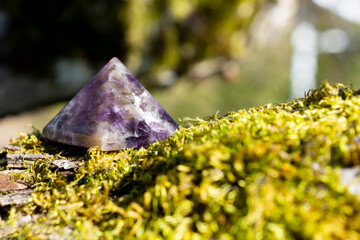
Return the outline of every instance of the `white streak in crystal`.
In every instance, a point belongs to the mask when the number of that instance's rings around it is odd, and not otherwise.
[[[138,107],[139,108],[140,108],[141,100],[141,98],[145,92],[143,93],[142,94],[142,95],[138,97],[139,96],[136,96],[133,92],[132,95],[134,98],[134,105]]]
[[[139,96],[136,96],[133,92],[132,94],[134,98],[134,104],[137,108],[139,111],[139,115],[143,117],[147,124],[154,122],[159,123],[161,123],[162,122],[157,113],[156,116],[154,113],[142,110],[141,105],[142,99],[146,99],[148,97],[148,93],[149,92],[145,91]]]
[[[120,79],[126,78],[126,72],[122,71],[123,72],[117,72],[117,70],[116,69],[112,71],[109,73],[109,77],[108,75],[109,80]],[[114,67],[116,68],[118,67]]]
[[[101,140],[103,148],[108,147],[106,148],[111,149],[112,147],[112,145],[126,145],[125,140],[127,137],[132,136],[126,131],[121,132],[121,134],[114,134],[112,133],[120,131],[117,129],[112,125],[106,122],[102,122],[98,125],[97,130],[97,134],[101,134],[103,135]]]
[[[114,63],[115,69],[110,73],[112,74],[108,76],[112,77],[111,75],[115,74],[116,75],[118,75],[120,73],[122,78],[126,78],[126,74],[131,74],[127,68],[126,69],[125,65],[113,58],[111,61]],[[116,74],[117,72],[118,74]]]
[[[127,73],[130,73],[128,69],[126,68],[124,64],[120,63],[117,59],[116,61],[116,58],[113,58],[111,61],[113,62],[111,63],[115,63],[115,71],[119,71]]]

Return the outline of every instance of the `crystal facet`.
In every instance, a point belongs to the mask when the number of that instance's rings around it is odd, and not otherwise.
[[[145,147],[158,140],[164,140],[174,133],[179,126],[122,63],[120,60],[114,57],[102,68],[98,74],[93,77],[43,129],[43,134],[46,139],[75,146],[90,147],[99,146],[101,150],[106,151],[121,150],[119,149]]]

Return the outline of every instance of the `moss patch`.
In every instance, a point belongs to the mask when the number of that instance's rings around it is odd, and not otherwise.
[[[10,143],[21,148],[15,152],[49,154],[48,159],[36,161],[22,176],[35,189],[30,203],[26,206],[11,209],[9,220],[1,222],[11,224],[22,214],[38,216],[12,236],[22,238],[53,238],[57,236],[80,239],[247,239],[360,239],[360,204],[356,197],[349,194],[346,188],[339,183],[338,171],[340,167],[360,165],[360,97],[351,89],[339,84],[331,86],[325,82],[318,90],[309,91],[304,98],[284,104],[263,106],[229,113],[223,117],[214,116],[206,120],[198,119],[185,121],[182,128],[167,140],[150,145],[147,149],[132,149],[115,152],[102,152],[94,148],[84,152],[78,149],[44,143],[40,133],[22,135]],[[83,162],[74,177],[69,179],[50,169],[50,161],[63,157]]]

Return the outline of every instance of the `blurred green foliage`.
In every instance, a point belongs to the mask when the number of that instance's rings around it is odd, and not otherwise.
[[[262,0],[202,1],[179,0],[171,1],[165,1],[153,0],[154,1],[132,0],[124,11],[126,26],[126,39],[129,49],[129,60],[130,68],[135,69],[139,68],[141,72],[153,71],[157,72],[167,70],[175,70],[179,73],[186,71],[188,66],[193,63],[201,60],[221,56],[238,59],[241,58],[245,45],[249,23],[263,1]]]
[[[175,120],[184,118],[184,116],[194,118],[208,116],[218,111],[220,115],[240,109],[244,109],[261,105],[265,103],[278,103],[288,101],[288,90],[290,87],[289,77],[290,73],[290,46],[282,43],[283,54],[278,54],[278,48],[270,49],[252,50],[251,54],[247,54],[246,60],[242,61],[239,76],[231,82],[225,82],[223,76],[219,75],[190,82],[185,78],[179,78],[177,83],[163,91],[163,89],[154,89],[151,93]]]
[[[68,1],[34,1],[19,0],[15,1],[0,1],[0,7],[6,13],[9,26],[4,38],[0,39],[1,46],[0,58],[6,65],[22,74],[29,74],[41,76],[51,75],[54,61],[60,57],[88,59],[93,65],[102,64],[113,56],[117,56],[122,59],[126,59],[131,70],[139,74],[155,76],[161,71],[170,70],[180,74],[187,70],[189,65],[200,60],[220,56],[237,59],[241,57],[246,42],[248,25],[260,6],[266,0],[255,0],[207,1],[199,0],[195,1],[185,0],[162,1],[158,0],[102,1],[98,0],[88,1],[84,0]]]

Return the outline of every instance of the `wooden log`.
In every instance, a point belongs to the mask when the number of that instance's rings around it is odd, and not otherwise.
[[[38,154],[19,154],[15,153],[17,154],[6,154],[5,159],[7,163],[8,164],[6,164],[8,168],[25,168],[30,165],[33,164],[34,161],[41,159],[45,159],[50,155]]]
[[[22,190],[28,188],[27,186],[19,182],[13,181],[12,178],[13,176],[10,174],[15,173],[20,173],[25,171],[23,170],[6,170],[4,171],[0,171],[0,191],[5,191]]]
[[[60,160],[55,160],[51,162],[52,167],[55,167],[59,169],[60,170],[70,171],[71,170],[75,170],[79,168],[79,162],[76,162],[65,159],[58,159]]]
[[[3,149],[11,151],[16,151],[21,150],[21,147],[17,146],[9,145],[7,145],[3,147]]]
[[[12,193],[8,194],[4,196],[0,197],[0,207],[12,206],[17,205],[21,205],[25,204],[29,201],[31,201],[31,193],[34,191],[31,189],[24,189],[26,190],[22,190]]]
[[[50,155],[38,154],[6,154],[6,157],[7,161],[24,161],[22,160],[34,161],[40,159],[45,159]]]

